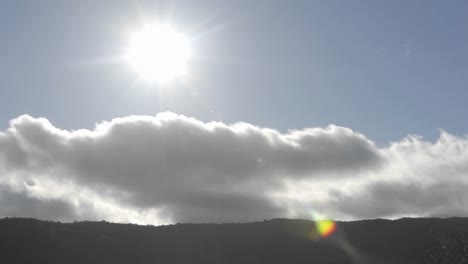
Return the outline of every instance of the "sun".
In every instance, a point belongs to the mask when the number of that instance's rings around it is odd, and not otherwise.
[[[191,55],[191,51],[188,39],[182,34],[169,25],[147,24],[139,30],[132,33],[130,37],[129,45],[126,56],[127,60],[137,73],[144,79],[150,82],[168,83],[183,77],[187,72],[187,64]]]

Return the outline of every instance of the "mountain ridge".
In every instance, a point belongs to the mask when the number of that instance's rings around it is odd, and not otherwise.
[[[88,221],[69,223],[39,220],[31,218],[8,218],[0,219],[0,252],[5,263],[175,263],[344,263],[400,263],[468,263],[468,218],[458,217],[449,218],[403,218],[395,220],[381,219],[370,219],[346,222],[336,221],[337,230],[330,237],[322,237],[317,230],[315,222],[309,220],[280,218],[248,223],[191,223],[155,226]]]

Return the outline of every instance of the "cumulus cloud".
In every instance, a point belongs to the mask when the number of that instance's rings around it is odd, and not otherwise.
[[[26,217],[30,217],[42,219],[53,219],[58,221],[63,220],[67,220],[68,217],[76,217],[75,213],[67,203],[61,200],[40,199],[28,195],[28,193],[17,189],[12,189],[7,186],[0,186],[0,213],[4,216]]]
[[[465,206],[468,202],[468,195],[465,195],[468,185],[462,182],[446,182],[442,181],[434,183],[427,184],[421,181],[412,181],[407,183],[397,182],[379,182],[366,186],[366,190],[362,190],[355,195],[343,195],[334,201],[335,206],[338,210],[355,218],[373,218],[403,216],[436,216],[445,217],[463,215],[467,215],[468,211]]]
[[[342,218],[387,217],[409,214],[455,214],[466,213],[454,201],[465,183],[464,176],[468,169],[467,140],[444,132],[436,143],[426,142],[416,137],[409,137],[386,148],[379,148],[363,135],[348,128],[333,126],[290,131],[286,133],[245,123],[226,124],[218,122],[205,123],[195,119],[171,113],[162,113],[155,116],[131,116],[100,123],[92,130],[69,131],[54,127],[47,119],[21,116],[11,121],[8,129],[0,133],[0,216],[26,216],[57,219],[68,221],[87,219],[145,223],[184,222],[225,222],[248,221],[277,217],[305,217],[310,209],[325,211],[331,216]],[[439,197],[425,197],[426,190],[435,194],[440,191]]]

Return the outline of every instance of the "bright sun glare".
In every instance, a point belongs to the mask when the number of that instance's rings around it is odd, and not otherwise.
[[[141,77],[150,82],[167,83],[175,80],[185,75],[187,70],[187,64],[191,54],[189,42],[184,35],[178,32],[168,25],[158,25],[152,24],[144,26],[141,30],[134,32],[131,36],[130,43],[127,54],[127,60]]]

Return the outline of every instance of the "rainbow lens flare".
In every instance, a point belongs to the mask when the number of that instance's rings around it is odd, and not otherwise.
[[[315,220],[316,227],[318,232],[321,237],[328,237],[334,233],[337,227],[336,223],[334,221],[330,220],[317,220],[316,222]]]

